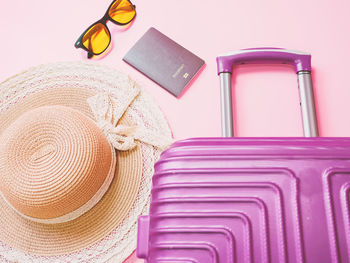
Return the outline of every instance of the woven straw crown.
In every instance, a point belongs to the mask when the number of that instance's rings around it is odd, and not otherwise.
[[[61,223],[74,219],[89,210],[105,193],[112,179],[115,167],[115,151],[112,151],[109,143],[102,132],[93,121],[79,112],[70,108],[61,106],[46,106],[32,110],[22,115],[7,128],[0,138],[4,143],[0,145],[0,173],[3,179],[0,183],[0,189],[8,203],[19,213],[38,222],[47,223]]]

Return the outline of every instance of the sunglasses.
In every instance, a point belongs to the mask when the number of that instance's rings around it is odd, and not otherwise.
[[[108,47],[111,41],[111,35],[106,23],[110,21],[118,25],[126,25],[130,23],[135,17],[136,13],[136,6],[132,4],[129,0],[116,0],[112,2],[104,16],[99,20],[86,29],[76,42],[75,45],[76,48],[82,48],[88,52],[88,58],[90,58],[94,55],[99,55],[105,51]]]

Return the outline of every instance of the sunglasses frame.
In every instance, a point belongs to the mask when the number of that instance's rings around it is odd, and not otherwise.
[[[123,23],[118,22],[112,19],[109,15],[109,11],[112,6],[115,2],[120,0],[114,0],[109,6],[106,12],[103,17],[94,23],[89,26],[81,35],[75,43],[75,47],[77,48],[81,48],[86,51],[88,52],[88,58],[90,58],[95,55],[99,55],[106,51],[106,50],[109,46],[111,42],[111,34],[109,29],[107,26],[107,21],[109,21],[113,22],[113,23],[121,26],[126,25],[132,22],[136,16],[136,6],[132,4],[130,0],[127,0],[133,7],[135,11],[135,14],[129,22]],[[97,24],[101,23],[107,30],[109,35],[109,41],[106,47],[102,52],[96,53],[90,50],[83,45],[82,40],[82,39],[87,32],[93,27]]]

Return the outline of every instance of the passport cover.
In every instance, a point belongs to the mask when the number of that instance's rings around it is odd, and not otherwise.
[[[178,97],[184,89],[199,71],[205,62],[200,58],[171,39],[152,27],[135,43],[135,44],[124,57],[123,60],[138,70],[175,96]]]

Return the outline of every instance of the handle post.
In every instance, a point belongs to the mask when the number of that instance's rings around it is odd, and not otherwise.
[[[232,103],[232,99],[231,78],[231,73],[225,72],[218,75],[220,76],[221,98],[221,114],[222,132],[222,136],[225,137],[232,137],[234,136],[233,129],[233,124]]]
[[[315,137],[319,136],[315,106],[313,88],[311,73],[310,71],[298,71],[298,81],[300,98],[300,102],[302,115],[304,134],[305,137]]]

